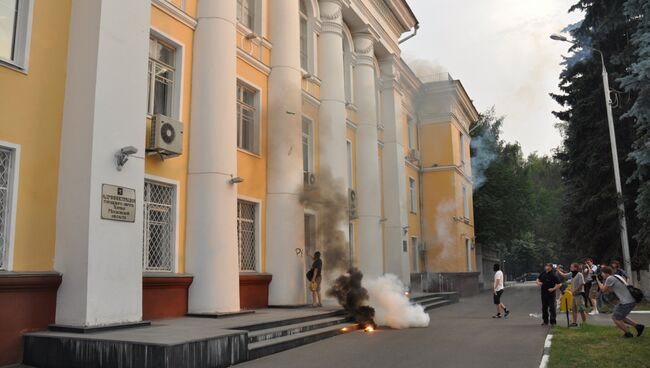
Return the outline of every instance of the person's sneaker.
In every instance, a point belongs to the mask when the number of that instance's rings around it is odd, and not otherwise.
[[[578,327],[578,324],[576,323],[572,323],[568,326],[571,327]]]
[[[626,332],[623,336],[623,338],[632,338],[633,336],[633,334],[629,332]]]
[[[501,318],[501,314],[499,313],[493,316],[491,317],[494,318]]]
[[[508,317],[510,313],[510,311],[508,310],[506,310],[504,316],[504,318],[508,318]]]
[[[645,326],[641,324],[637,324],[635,327],[637,331],[637,335],[638,337],[641,336],[644,330]]]
[[[589,315],[595,316],[593,315],[597,315],[600,313],[596,310],[592,310],[594,311],[589,312]]]

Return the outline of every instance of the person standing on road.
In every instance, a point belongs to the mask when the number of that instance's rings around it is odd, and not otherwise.
[[[623,338],[629,338],[634,336],[629,331],[627,325],[634,327],[637,332],[637,336],[641,336],[645,327],[644,325],[638,324],[634,321],[628,318],[629,313],[634,309],[636,302],[627,287],[627,283],[622,276],[615,274],[612,268],[606,266],[601,268],[601,273],[606,282],[602,283],[598,280],[599,288],[605,293],[614,293],[620,301],[615,307],[612,318],[616,326],[624,332]]]
[[[573,322],[569,327],[578,327],[577,320],[578,313],[580,313],[583,325],[586,321],[586,311],[584,295],[585,282],[583,274],[582,274],[580,265],[577,263],[572,263],[570,267],[572,277],[571,282],[572,304],[572,310]]]
[[[508,318],[510,311],[506,307],[501,301],[501,297],[504,291],[504,277],[503,273],[500,269],[500,266],[497,262],[493,267],[494,272],[495,270],[493,290],[494,298],[493,296],[495,307],[496,305],[497,314],[492,317],[495,318],[501,318],[501,310],[505,311],[504,312],[504,318]]]
[[[544,268],[544,272],[540,274],[536,281],[537,285],[541,287],[542,312],[543,320],[542,325],[549,325],[547,324],[556,325],[556,309],[555,296],[556,292],[562,285],[557,274],[553,268],[552,264],[547,263]]]
[[[596,280],[598,271],[598,266],[595,265],[592,258],[587,258],[585,268],[586,266],[587,272],[585,283],[585,294],[592,307],[592,311],[588,315],[598,315],[597,298],[598,289],[597,284],[595,286],[594,284]]]

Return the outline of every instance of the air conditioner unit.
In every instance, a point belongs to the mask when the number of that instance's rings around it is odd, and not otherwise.
[[[424,241],[419,241],[417,245],[419,246],[417,248],[420,253],[425,253],[426,251],[426,245]]]
[[[415,149],[410,149],[406,158],[407,160],[411,162],[420,161],[420,154],[419,150]]]
[[[304,172],[303,177],[305,186],[314,186],[316,183],[316,175],[310,172]]]
[[[350,219],[356,219],[358,218],[357,207],[357,196],[355,190],[354,190],[350,188],[348,191],[349,216]]]
[[[157,113],[152,119],[150,131],[150,137],[147,148],[147,152],[159,154],[164,157],[174,157],[182,154],[183,134],[183,125],[182,123],[171,118]]]

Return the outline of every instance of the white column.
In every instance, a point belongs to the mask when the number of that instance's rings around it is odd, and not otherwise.
[[[302,99],[299,33],[299,5],[297,0],[274,0],[269,2],[270,36],[273,47],[271,54],[271,72],[269,78],[269,96],[268,107],[269,111],[268,144],[267,218],[267,267],[273,278],[270,287],[269,304],[274,305],[289,305],[304,304],[306,300],[305,290],[306,286],[304,259],[296,254],[296,248],[304,248],[304,210],[298,199],[303,185],[302,156],[301,109]]]
[[[321,0],[319,3],[322,22],[321,33],[319,39],[319,63],[320,67],[319,76],[321,80],[320,94],[321,102],[319,113],[319,157],[321,169],[329,169],[333,177],[339,181],[341,192],[347,195],[346,118],[342,32],[342,17],[340,0]],[[345,225],[346,235],[348,230]]]
[[[58,292],[57,300],[56,323],[80,327],[135,322],[142,319],[142,208],[144,181],[144,155],[147,79],[147,64],[150,12],[150,2],[125,0],[103,1],[72,0],[71,12],[59,173],[55,269],[63,273],[63,282]],[[136,189],[135,222],[119,222],[101,219],[102,183]],[[139,150],[119,172],[116,168],[115,154],[120,148],[131,145]]]
[[[374,38],[370,33],[354,33],[353,38],[357,61],[354,73],[355,100],[358,110],[356,141],[357,145],[356,163],[357,171],[357,190],[359,225],[359,261],[360,267],[366,277],[377,277],[383,273],[383,257],[380,221],[381,217],[381,200],[377,124],[377,109],[374,62]]]
[[[321,0],[319,4],[322,23],[319,41],[319,58],[321,86],[320,92],[321,103],[319,111],[319,161],[321,170],[329,170],[336,181],[337,190],[347,198],[348,181],[347,162],[347,136],[344,67],[342,29],[342,15],[341,2],[337,0]],[[334,279],[342,270],[332,270],[325,266],[327,281]],[[344,234],[346,240],[349,236],[349,228],[348,223],[342,223],[340,229]]]
[[[402,95],[398,83],[398,72],[396,68],[397,59],[392,55],[380,61],[381,77],[381,115],[384,127],[383,172],[383,186],[384,208],[386,220],[384,227],[384,236],[385,272],[398,275],[406,285],[410,284],[410,280],[408,260],[408,254],[403,247],[403,241],[407,240],[404,230],[408,224],[406,176],[405,171],[404,152],[402,128],[403,121],[402,102]]]
[[[236,175],[237,166],[236,115],[236,2],[230,1],[200,0],[198,6],[198,22],[194,39],[193,75],[192,84],[192,119],[190,127],[190,141],[188,179],[187,242],[186,259],[188,272],[195,276],[189,291],[189,313],[231,312],[239,310],[239,270],[237,236],[237,187],[229,182],[231,175]]]

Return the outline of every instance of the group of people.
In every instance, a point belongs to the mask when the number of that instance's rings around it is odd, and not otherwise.
[[[622,270],[618,261],[614,261],[609,265],[595,265],[592,258],[588,258],[584,264],[572,263],[569,272],[565,272],[561,267],[549,263],[544,266],[544,270],[535,281],[541,290],[542,316],[543,320],[542,325],[556,325],[557,303],[557,289],[563,294],[568,290],[572,295],[571,309],[572,313],[572,320],[571,327],[578,327],[578,315],[583,323],[587,322],[587,305],[592,307],[591,315],[599,315],[598,306],[606,304],[615,304],[612,318],[616,326],[624,332],[624,337],[628,338],[634,336],[628,328],[635,328],[637,336],[641,336],[645,326],[632,321],[628,316],[635,306],[637,302],[628,288],[628,275]],[[504,289],[503,280],[503,274],[500,270],[499,264],[495,264],[494,297],[497,313],[493,318],[501,318],[501,311],[503,315],[506,319],[510,313],[500,299]],[[565,280],[569,281],[565,287]]]

